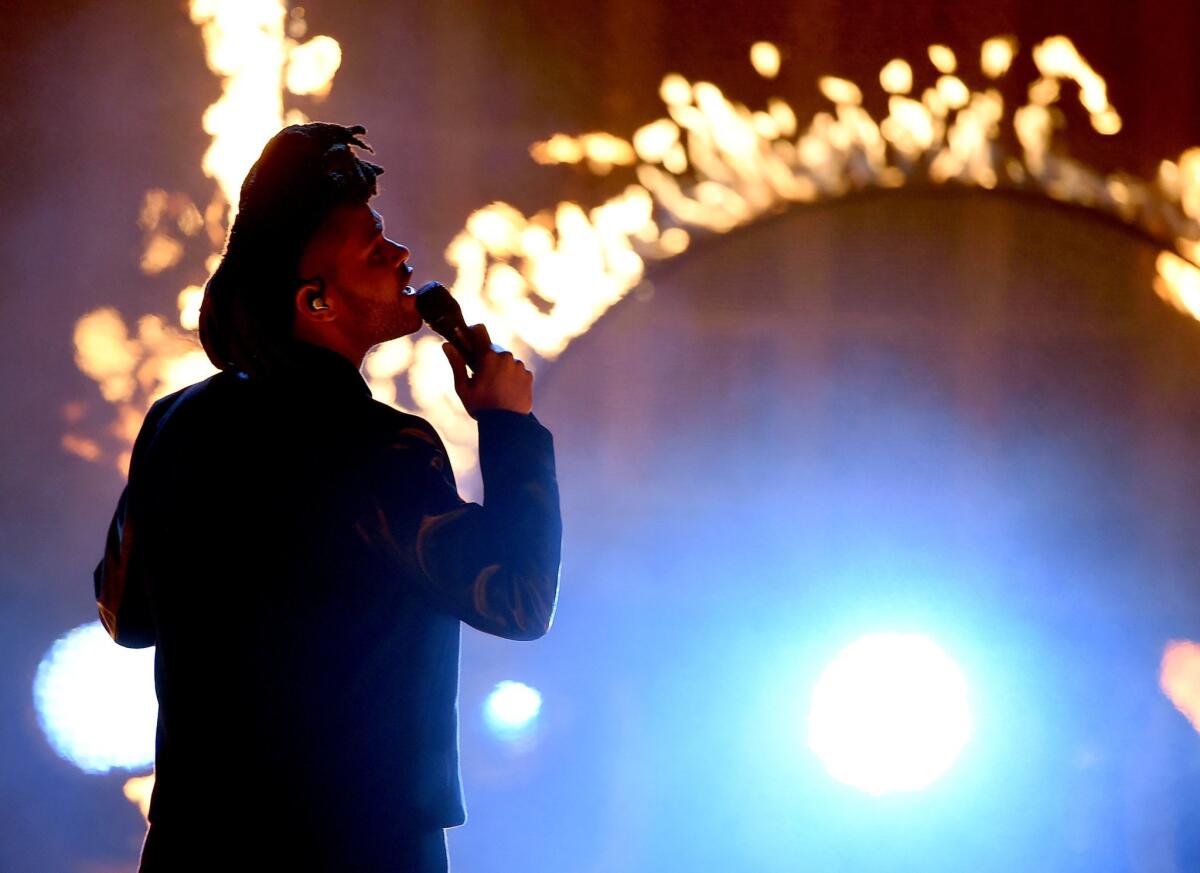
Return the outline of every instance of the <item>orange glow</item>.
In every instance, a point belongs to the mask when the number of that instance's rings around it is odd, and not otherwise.
[[[964,82],[956,76],[950,75],[942,75],[937,82],[937,91],[939,96],[948,109],[954,110],[962,108],[969,102],[971,94]]]
[[[1102,134],[1111,135],[1119,131],[1121,126],[1120,119],[1115,110],[1108,102],[1106,83],[1082,57],[1071,41],[1063,35],[1048,38],[1033,49],[1033,57],[1036,65],[1044,77],[1052,79],[1070,79],[1079,86],[1079,100],[1090,114],[1093,127]]]
[[[752,65],[759,74],[765,78],[774,79],[778,74],[781,63],[781,58],[779,50],[775,44],[763,41],[754,43],[750,50],[750,58]]]
[[[691,100],[691,86],[685,78],[678,74],[668,74],[663,79],[660,86],[660,97],[669,106],[677,106],[685,104]]]
[[[646,163],[660,163],[680,139],[680,129],[671,119],[663,118],[642,127],[634,133],[633,146],[638,158]]]
[[[913,82],[912,69],[910,65],[902,59],[897,58],[889,62],[880,72],[880,83],[882,88],[890,94],[906,94],[911,91]]]
[[[999,78],[1007,72],[1010,66],[1016,50],[1016,40],[1011,37],[991,37],[983,43],[980,56],[981,68],[986,76],[993,79]]]
[[[1047,106],[1058,101],[1061,92],[1059,81],[1054,79],[1039,78],[1028,87],[1028,95],[1030,103],[1042,106]]]
[[[1175,171],[1178,199],[1185,214],[1192,219],[1200,221],[1200,147],[1192,147],[1183,152],[1175,166]]]
[[[340,65],[342,56],[340,46],[337,41],[327,36],[317,36],[303,44],[291,46],[288,55],[286,82],[287,90],[296,95],[310,95],[322,97],[328,94],[335,74]]]
[[[123,792],[127,800],[137,805],[144,819],[148,819],[149,808],[155,780],[154,774],[131,778],[127,780],[123,788]]]
[[[818,80],[818,85],[823,95],[831,102],[842,105],[859,105],[862,101],[862,92],[854,83],[844,79],[825,75]]]
[[[64,434],[61,439],[61,447],[69,453],[89,461],[95,461],[99,459],[102,453],[101,447],[93,440],[71,434]]]
[[[183,254],[184,249],[182,244],[177,240],[165,234],[155,233],[148,241],[142,256],[140,265],[143,272],[150,275],[154,275],[177,265]]]
[[[573,137],[559,133],[546,141],[534,143],[530,148],[530,156],[540,164],[577,163],[586,160],[594,173],[605,174],[616,165],[632,165],[636,159],[635,149],[629,142],[604,132],[599,132]]]
[[[1181,311],[1200,320],[1200,267],[1172,252],[1164,251],[1159,253],[1156,262],[1157,276],[1154,283],[1154,289],[1158,295]]]
[[[931,62],[939,72],[946,74],[950,74],[954,73],[957,67],[957,61],[955,53],[948,46],[942,45],[931,45],[928,49],[928,56]]]
[[[1186,716],[1196,730],[1200,732],[1200,644],[1189,641],[1179,641],[1171,640],[1165,647],[1160,670],[1160,687],[1164,693],[1181,713]]]
[[[1106,107],[1105,109],[1098,113],[1093,114],[1091,118],[1094,129],[1098,132],[1104,135],[1113,135],[1120,132],[1122,125],[1122,120],[1115,110],[1110,107]]]

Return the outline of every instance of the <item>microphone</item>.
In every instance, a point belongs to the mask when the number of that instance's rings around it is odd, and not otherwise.
[[[450,342],[461,355],[471,371],[478,371],[478,363],[486,349],[478,348],[476,336],[467,329],[459,304],[440,282],[432,281],[424,284],[416,291],[416,308],[422,319],[437,333]],[[504,351],[492,343],[491,350]]]

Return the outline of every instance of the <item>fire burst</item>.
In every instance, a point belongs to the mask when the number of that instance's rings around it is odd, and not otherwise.
[[[1054,135],[1064,122],[1055,105],[1074,92],[1099,135],[1115,135],[1123,124],[1102,79],[1065,36],[1053,36],[1032,48],[1038,75],[1011,113],[998,87],[1018,51],[1015,39],[995,36],[979,52],[980,87],[972,88],[959,73],[959,59],[948,45],[930,46],[924,72],[899,57],[882,66],[878,83],[887,96],[887,115],[876,119],[863,105],[863,89],[853,81],[825,75],[816,84],[833,106],[801,125],[789,103],[776,97],[758,111],[729,100],[716,85],[667,73],[660,86],[666,114],[640,127],[629,141],[608,133],[556,134],[529,150],[537,162],[583,164],[593,173],[628,172],[631,181],[622,193],[591,209],[569,201],[529,216],[501,201],[474,211],[444,253],[456,275],[452,289],[470,321],[485,321],[496,341],[520,353],[552,360],[644,278],[646,263],[684,254],[697,234],[724,234],[779,210],[871,189],[951,184],[1020,190],[1109,214],[1162,244],[1153,288],[1164,300],[1200,319],[1200,148],[1188,149],[1175,161],[1163,160],[1154,180],[1098,172],[1071,157]],[[192,0],[191,19],[202,29],[209,65],[223,80],[223,95],[203,114],[204,129],[214,137],[202,164],[218,188],[202,210],[183,195],[148,191],[140,220],[147,237],[141,266],[150,274],[178,265],[191,239],[207,247],[206,269],[214,269],[234,212],[239,184],[265,141],[284,124],[307,120],[297,109],[283,111],[283,93],[325,95],[341,60],[338,43],[323,35],[298,43],[306,28],[301,9],[288,12],[279,0]],[[128,449],[152,400],[213,373],[194,336],[202,284],[188,284],[177,296],[178,327],[155,315],[143,316],[132,333],[116,311],[106,308],[85,315],[76,326],[77,362],[118,410],[111,430],[122,446],[117,467],[127,471]],[[474,427],[455,401],[436,337],[394,340],[373,350],[365,366],[374,397],[397,406],[397,379],[406,378],[414,407],[442,431],[456,468],[465,473],[475,466]],[[777,76],[781,53],[771,42],[752,45],[749,60],[765,79]],[[93,439],[69,432],[63,448],[91,460],[106,455]],[[917,93],[917,78],[931,82]]]
[[[209,274],[216,268],[228,229],[234,219],[241,182],[268,139],[284,125],[309,120],[297,109],[284,110],[284,93],[322,97],[328,92],[341,60],[340,45],[330,37],[320,35],[299,43],[307,28],[302,9],[287,10],[282,0],[191,0],[190,19],[201,29],[209,68],[222,79],[222,95],[203,112],[202,125],[213,139],[203,158],[203,172],[217,183],[210,201],[201,208],[183,194],[156,189],[146,192],[138,220],[145,236],[140,268],[152,276],[179,266],[190,251],[199,253]],[[199,344],[196,332],[203,283],[191,283],[176,294],[176,315],[170,319],[154,314],[141,316],[132,331],[116,310],[106,306],[84,315],[75,325],[76,365],[98,383],[102,397],[117,409],[108,433],[118,445],[114,460],[122,473],[127,473],[131,448],[147,409],[158,398],[215,373]],[[62,438],[65,450],[90,459],[110,457],[93,438],[70,432]],[[81,417],[77,406],[65,411],[69,424]]]

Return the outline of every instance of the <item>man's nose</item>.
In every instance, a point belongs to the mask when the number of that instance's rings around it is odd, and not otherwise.
[[[410,253],[409,249],[405,246],[398,243],[392,242],[393,257],[397,266],[407,261],[409,257]]]

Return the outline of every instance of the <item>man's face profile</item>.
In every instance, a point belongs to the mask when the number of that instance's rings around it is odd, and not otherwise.
[[[413,270],[407,263],[409,249],[385,236],[383,218],[366,203],[341,205],[335,208],[311,239],[299,263],[302,282],[295,297],[295,338],[332,348],[358,363],[372,346],[417,331],[422,324],[409,283]],[[312,303],[319,298],[316,309]]]

